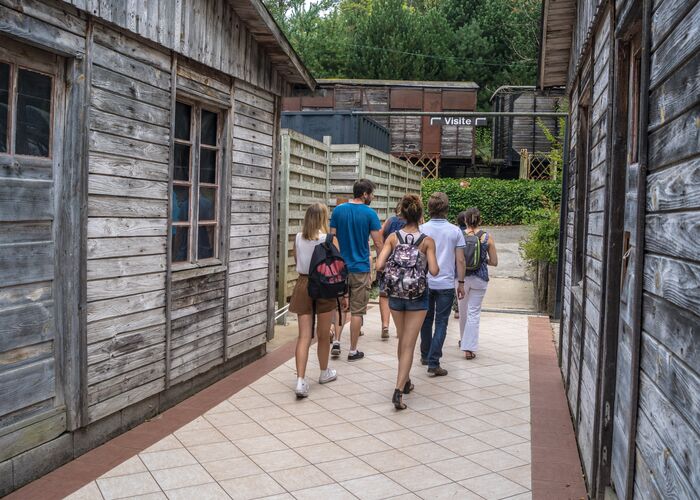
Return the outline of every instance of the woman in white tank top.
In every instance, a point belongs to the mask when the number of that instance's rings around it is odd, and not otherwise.
[[[296,269],[299,275],[291,297],[289,311],[297,314],[299,334],[296,347],[296,356],[297,381],[295,392],[298,398],[308,397],[309,385],[305,378],[306,367],[308,360],[309,351],[312,340],[313,322],[317,320],[317,326],[316,331],[318,335],[317,352],[321,373],[319,379],[320,385],[337,379],[336,370],[328,368],[330,348],[330,328],[333,312],[337,307],[337,300],[325,299],[317,299],[316,304],[316,319],[313,314],[313,301],[308,293],[308,276],[310,269],[311,259],[316,246],[326,241],[328,231],[329,212],[327,207],[320,203],[314,203],[307,208],[304,219],[303,230],[296,235],[294,251],[296,263]],[[338,247],[337,238],[332,242]]]

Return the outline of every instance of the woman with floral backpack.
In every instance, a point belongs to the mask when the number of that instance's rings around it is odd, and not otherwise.
[[[398,336],[398,369],[396,387],[392,397],[392,402],[397,410],[405,409],[406,405],[402,401],[402,395],[410,393],[413,388],[409,375],[412,364],[416,341],[428,309],[427,271],[434,276],[439,273],[434,240],[419,232],[419,226],[423,213],[423,206],[419,196],[412,194],[406,194],[400,202],[400,214],[406,221],[405,226],[388,237],[377,260],[377,269],[384,272],[384,286],[389,299],[389,306]]]
[[[497,266],[498,260],[495,242],[492,235],[480,229],[481,221],[480,211],[476,208],[471,208],[464,212],[464,216],[467,227],[464,232],[466,269],[464,286],[465,294],[459,302],[460,348],[464,353],[465,359],[470,360],[475,358],[478,345],[481,308],[488,284],[489,279],[488,266]]]

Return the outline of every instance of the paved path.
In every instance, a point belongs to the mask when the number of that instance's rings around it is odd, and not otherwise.
[[[462,360],[457,347],[457,321],[451,321],[443,364],[450,372],[447,377],[429,378],[419,364],[411,371],[416,390],[404,399],[410,409],[397,412],[390,403],[396,373],[395,338],[385,343],[378,339],[378,313],[372,309],[360,344],[367,358],[351,364],[344,359],[331,363],[339,372],[338,380],[322,387],[312,380],[310,398],[298,402],[292,391],[295,380],[293,359],[266,375],[190,423],[100,477],[72,495],[73,499],[151,498],[192,499],[226,498],[331,499],[356,498],[366,499],[395,498],[530,499],[530,426],[527,316],[484,314],[481,350],[475,361]],[[319,367],[312,361],[308,374],[317,377]],[[347,338],[343,339],[343,353],[347,353]]]

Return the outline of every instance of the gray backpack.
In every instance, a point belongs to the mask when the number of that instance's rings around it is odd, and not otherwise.
[[[384,279],[385,291],[389,297],[412,300],[422,297],[427,287],[427,261],[425,255],[419,251],[418,247],[427,235],[422,234],[414,242],[414,236],[409,234],[405,241],[398,230],[396,234],[399,243],[394,249],[386,265],[384,272]]]
[[[481,237],[485,234],[483,230],[475,234],[468,234],[465,230],[463,233],[465,241],[464,253],[465,257],[467,271],[475,271],[479,269],[486,256],[482,254],[481,241]]]

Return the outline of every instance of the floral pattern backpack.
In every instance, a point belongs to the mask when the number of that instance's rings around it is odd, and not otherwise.
[[[424,254],[419,251],[419,246],[426,236],[422,234],[416,239],[410,234],[404,239],[399,231],[395,232],[399,243],[394,249],[386,265],[384,272],[384,285],[388,296],[401,299],[414,300],[423,296],[427,287],[427,260]]]

